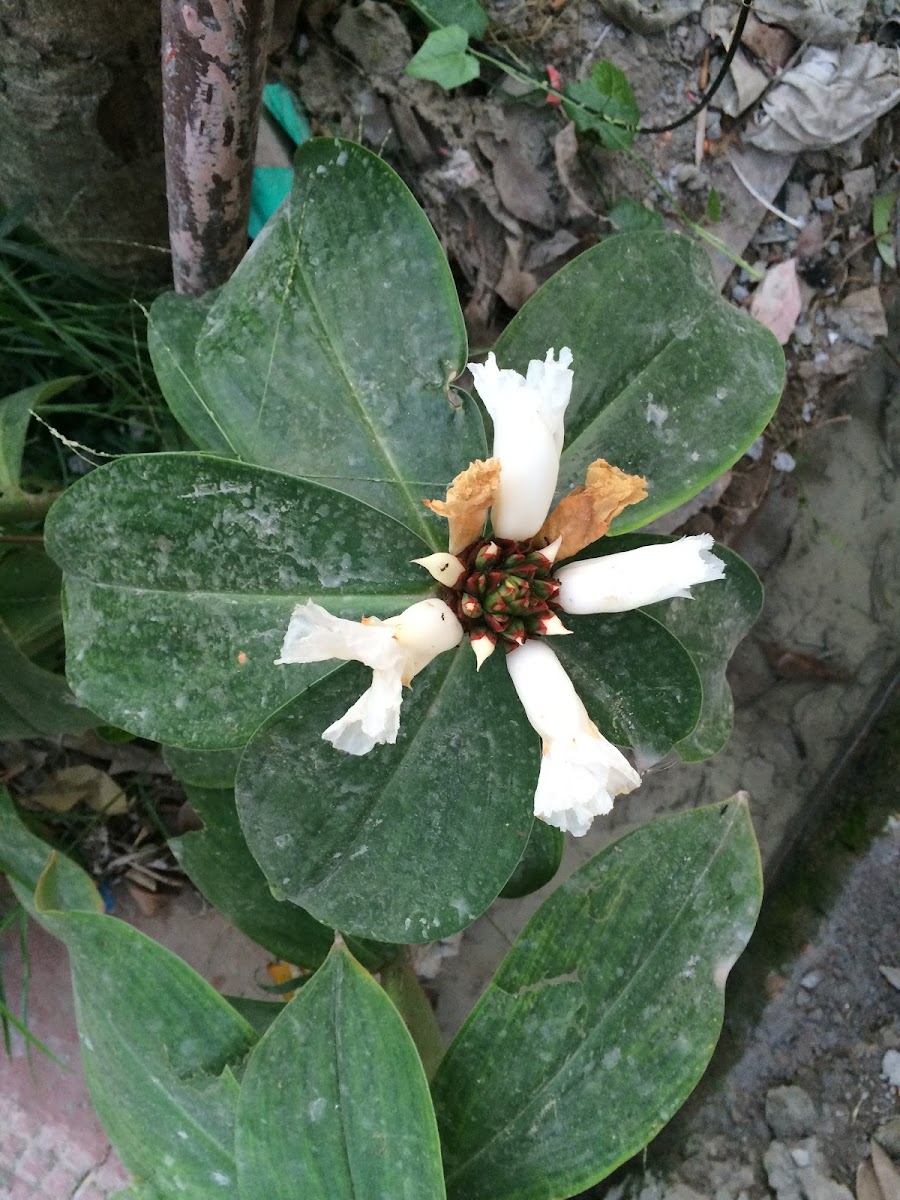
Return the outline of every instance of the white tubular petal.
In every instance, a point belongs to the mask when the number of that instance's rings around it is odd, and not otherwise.
[[[562,566],[555,574],[560,586],[559,601],[564,611],[573,614],[586,614],[625,611],[675,597],[691,597],[691,586],[721,579],[725,572],[725,564],[711,552],[713,538],[708,533],[683,538],[676,542],[645,547]]]
[[[323,732],[322,737],[337,749],[358,756],[368,753],[376,744],[394,744],[397,739],[402,698],[402,686],[399,671],[375,669],[371,686],[342,717]]]
[[[294,608],[276,665],[317,662],[332,659],[357,660],[374,669],[386,669],[401,663],[403,654],[394,637],[394,631],[376,618],[368,618],[363,622],[336,617],[312,601]]]
[[[404,665],[402,680],[405,685],[437,655],[458,645],[463,638],[463,628],[453,611],[442,601],[436,598],[429,598],[411,606],[402,613],[385,621],[382,627],[389,628],[402,652]]]
[[[543,751],[540,774],[535,796],[535,816],[575,836],[584,836],[595,816],[610,812],[615,795],[628,793],[640,785],[640,776],[617,749],[601,735],[589,717],[568,676],[549,646],[542,641],[530,640],[507,655],[507,663],[514,685],[531,724],[542,737]]]
[[[410,561],[423,567],[436,580],[447,587],[454,588],[465,573],[466,569],[462,561],[455,555],[447,553],[434,553],[427,556]]]
[[[336,617],[312,602],[297,606],[293,613],[277,664],[318,662],[329,659],[353,659],[373,668],[373,684],[348,711],[321,735],[338,749],[354,755],[364,755],[377,744],[394,743],[397,737],[403,686],[438,654],[457,645],[463,637],[462,627],[452,610],[440,600],[432,598],[417,603],[383,622],[371,617],[358,622]]]
[[[492,528],[499,537],[520,540],[532,537],[540,528],[547,516],[556,486],[563,439],[564,414],[569,401],[572,383],[571,352],[565,348],[560,351],[559,363],[554,361],[554,350],[549,350],[545,361],[531,360],[525,378],[513,370],[499,370],[492,352],[484,365],[469,364],[479,394],[493,420],[494,438],[492,457],[499,459],[501,466],[500,481],[492,512]]]

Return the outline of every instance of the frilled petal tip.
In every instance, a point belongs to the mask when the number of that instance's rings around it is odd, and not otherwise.
[[[352,755],[359,756],[366,754],[379,744],[394,744],[398,736],[402,695],[402,684],[398,672],[374,670],[372,684],[346,713],[323,732],[322,737],[337,749]]]
[[[595,818],[611,811],[615,796],[629,793],[640,785],[640,776],[619,751],[596,731],[562,742],[555,740],[549,743],[542,758],[539,778],[535,796],[535,817],[577,837],[585,836]]]
[[[532,538],[544,523],[556,486],[564,433],[564,416],[572,389],[571,352],[563,347],[556,362],[553,349],[548,351],[545,361],[531,360],[524,376],[513,370],[499,368],[492,352],[484,364],[469,364],[477,390],[493,421],[494,433],[492,456],[500,465],[499,483],[494,497],[491,519],[496,536],[519,541]]]
[[[276,665],[312,663],[334,659],[359,661],[374,669],[386,669],[399,663],[404,655],[394,635],[394,630],[373,617],[357,620],[350,620],[335,616],[314,602],[309,601],[294,608]]]
[[[725,563],[711,552],[715,541],[708,533],[686,537],[674,542],[637,548],[633,550],[568,564],[558,569],[555,576],[560,584],[559,601],[564,612],[581,615],[597,613],[626,611],[676,597],[690,598],[692,586],[721,579],[725,573]]]
[[[610,812],[615,795],[629,792],[640,785],[640,776],[616,747],[601,735],[589,716],[570,679],[551,648],[543,641],[531,640],[508,654],[507,664],[513,683],[530,722],[542,739],[543,754],[535,797],[535,816],[576,836],[584,836],[595,816]]]

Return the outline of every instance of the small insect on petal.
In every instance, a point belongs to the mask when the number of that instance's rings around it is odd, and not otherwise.
[[[422,566],[430,575],[440,583],[449,588],[455,588],[466,571],[466,567],[456,555],[445,553],[434,553],[427,556],[411,560],[415,564]]]

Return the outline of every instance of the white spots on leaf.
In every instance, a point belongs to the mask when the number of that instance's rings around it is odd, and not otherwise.
[[[307,1105],[307,1115],[310,1122],[315,1123],[319,1121],[324,1114],[327,1106],[326,1098],[322,1097],[316,1097]]]
[[[183,1140],[188,1140],[188,1135],[186,1131],[182,1130],[176,1130],[177,1137]]]
[[[217,1171],[213,1171],[210,1176],[211,1181],[216,1184],[223,1187],[229,1186],[231,1183],[231,1177],[223,1172]]]
[[[348,856],[350,861],[351,861],[368,854],[368,846],[364,843],[361,847]]]
[[[669,415],[668,410],[650,400],[646,406],[645,413],[647,422],[659,430],[667,420]]]
[[[609,1070],[617,1066],[621,1059],[622,1053],[620,1047],[613,1047],[604,1054],[601,1059],[601,1066],[605,1069]]]
[[[292,845],[294,840],[293,835],[286,833],[277,836],[273,839],[275,847],[280,850],[286,849]]]

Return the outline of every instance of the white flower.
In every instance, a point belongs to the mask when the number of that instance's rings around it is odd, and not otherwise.
[[[615,795],[628,793],[640,785],[640,777],[617,748],[604,738],[591,720],[571,681],[548,644],[538,640],[530,640],[508,654],[507,663],[511,678],[530,722],[542,739],[542,756],[534,810],[537,817],[575,836],[584,836],[595,817],[610,812]]]
[[[548,351],[545,361],[531,360],[525,377],[512,370],[499,370],[493,353],[489,354],[485,365],[469,364],[477,390],[492,419],[494,427],[493,458],[499,459],[501,466],[500,481],[491,516],[493,531],[499,538],[523,540],[533,537],[541,527],[548,513],[556,487],[563,441],[563,423],[572,388],[571,351],[563,347],[556,362],[553,349]]]
[[[641,777],[619,750],[601,735],[544,636],[569,634],[564,615],[625,611],[690,593],[691,586],[723,578],[725,564],[711,553],[713,539],[706,534],[561,566],[551,578],[551,565],[561,550],[566,558],[604,535],[619,512],[646,497],[646,481],[597,458],[588,468],[585,484],[563,499],[548,517],[558,477],[565,413],[572,389],[571,350],[564,348],[529,363],[525,376],[499,368],[492,353],[484,365],[470,364],[476,387],[494,423],[493,456],[487,461],[476,460],[454,479],[444,500],[425,500],[427,506],[447,520],[452,553],[433,553],[414,560],[439,581],[457,612],[439,599],[428,599],[383,622],[371,617],[356,622],[335,617],[311,601],[294,609],[278,663],[354,659],[373,669],[372,686],[322,736],[337,748],[360,756],[379,744],[397,741],[403,687],[439,653],[457,646],[467,631],[479,669],[501,639],[512,648],[505,661],[529,721],[542,738],[542,759],[534,803],[535,816],[577,836],[585,835],[595,817],[611,811],[614,797],[639,787]],[[481,538],[489,510],[494,541]]]
[[[397,738],[403,687],[437,655],[458,645],[463,636],[463,629],[454,613],[443,601],[432,597],[414,604],[399,614],[384,621],[374,617],[364,618],[359,622],[336,617],[311,601],[295,607],[276,665],[325,661],[331,659],[356,660],[373,669],[373,684],[344,715],[325,730],[322,736],[337,748],[353,755],[364,755],[377,744],[393,744]]]
[[[725,564],[711,552],[713,538],[708,533],[683,538],[675,542],[643,547],[598,558],[568,564],[559,568],[555,575],[560,584],[559,601],[564,611],[573,614],[588,614],[621,612],[675,597],[691,597],[691,586],[720,579],[724,576]]]

